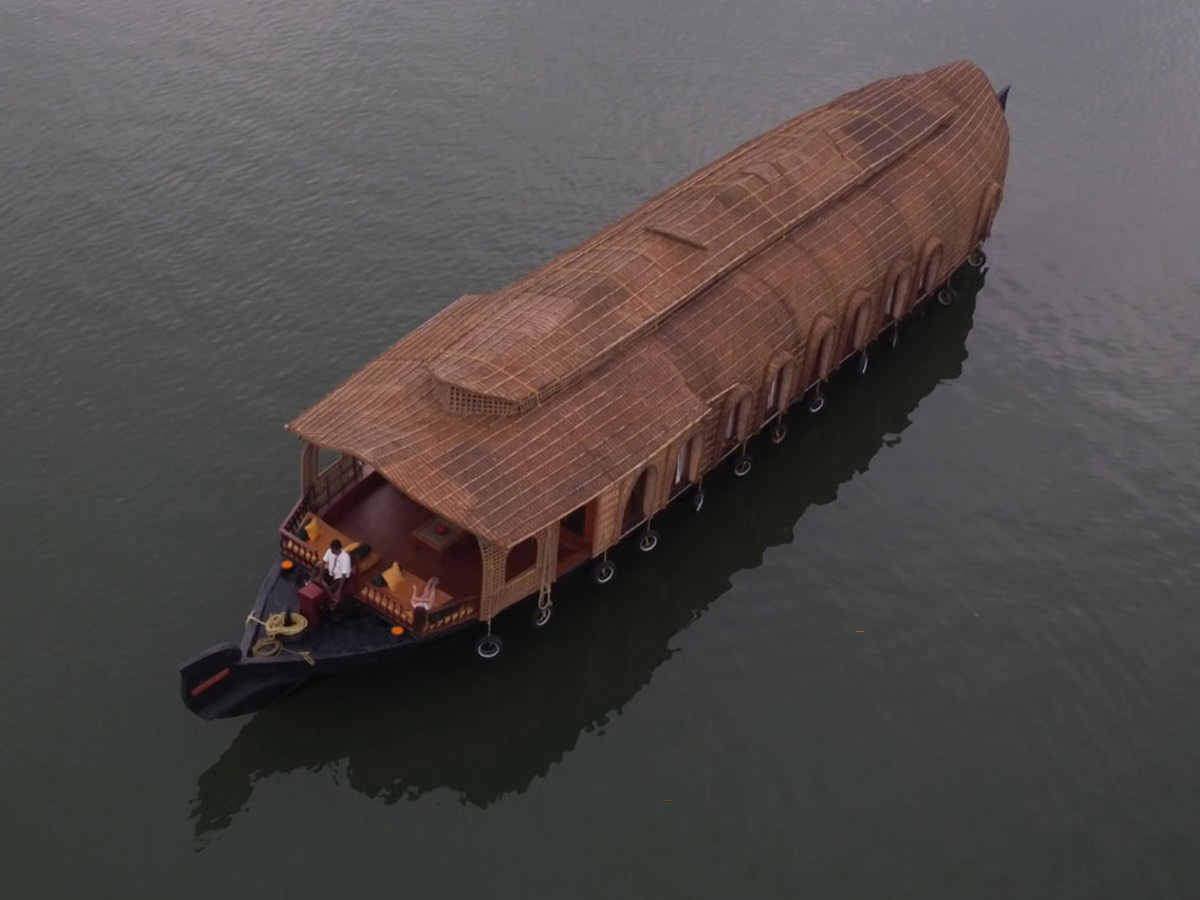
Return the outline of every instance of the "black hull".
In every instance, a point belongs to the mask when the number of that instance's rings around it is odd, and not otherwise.
[[[389,663],[404,657],[428,642],[416,640],[407,635],[393,636],[390,624],[363,607],[352,604],[352,608],[334,622],[326,618],[306,634],[284,641],[283,650],[274,656],[254,656],[250,649],[266,635],[261,626],[250,620],[239,645],[220,643],[185,661],[180,667],[182,701],[189,710],[206,720],[249,714],[297,689],[314,678]],[[280,573],[278,560],[260,589],[252,615],[261,622],[274,612],[299,610],[298,585]]]

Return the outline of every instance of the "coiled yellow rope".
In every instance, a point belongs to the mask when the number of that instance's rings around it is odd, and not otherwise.
[[[264,628],[269,638],[274,638],[278,636],[289,637],[294,636],[304,631],[308,625],[308,619],[301,614],[284,611],[271,614],[265,622],[257,618],[252,614],[247,616],[246,622],[255,622]]]
[[[287,612],[279,612],[270,615],[265,622],[251,614],[247,616],[246,622],[254,622],[263,627],[267,635],[252,646],[250,651],[252,656],[261,657],[277,656],[282,651],[299,656],[312,667],[316,665],[309,651],[294,651],[284,647],[280,637],[290,637],[302,633],[308,626],[307,618],[300,614]],[[287,622],[290,616],[291,622]]]

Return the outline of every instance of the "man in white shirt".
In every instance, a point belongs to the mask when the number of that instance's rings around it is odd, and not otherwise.
[[[336,610],[341,601],[344,587],[351,574],[352,563],[350,555],[342,546],[340,540],[334,539],[331,543],[323,558],[323,566],[318,570],[317,579],[328,590],[331,610]]]

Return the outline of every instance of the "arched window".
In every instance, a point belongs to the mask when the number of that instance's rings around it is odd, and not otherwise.
[[[824,381],[828,377],[836,363],[835,355],[838,342],[838,328],[830,317],[823,315],[814,324],[809,342],[811,349],[811,371],[809,375],[809,383]]]
[[[749,424],[748,419],[750,411],[751,395],[748,390],[742,390],[741,392],[730,397],[723,427],[723,437],[727,443],[742,440],[746,435]]]
[[[776,413],[781,411],[789,405],[795,377],[796,363],[795,359],[789,355],[781,355],[775,359],[773,372],[768,368],[768,381],[766,387],[765,417],[769,418]]]
[[[933,238],[927,243],[923,260],[921,280],[921,289],[924,294],[929,295],[933,293],[941,279],[940,275],[943,253],[943,248],[940,240]]]
[[[869,342],[874,330],[874,308],[873,297],[868,291],[859,291],[852,297],[850,305],[850,315],[848,323],[852,345],[852,349],[861,351]]]
[[[900,319],[907,313],[911,296],[913,276],[912,266],[906,263],[894,265],[885,283],[883,302],[883,310],[885,315],[893,319]]]
[[[679,448],[677,454],[675,470],[673,480],[673,485],[677,486],[683,482],[686,478],[689,459],[690,441],[683,443]]]
[[[505,566],[505,581],[509,582],[531,570],[537,564],[538,548],[538,542],[536,537],[530,537],[513,547],[507,555]]]
[[[985,191],[976,226],[976,243],[981,243],[989,237],[1000,202],[1002,190],[998,184],[992,182]]]
[[[680,444],[676,454],[674,470],[672,476],[672,493],[690,483],[697,467],[701,448],[701,435],[697,434],[692,436]]]
[[[627,500],[622,520],[622,534],[626,533],[650,516],[650,506],[654,499],[657,485],[657,470],[652,465],[642,471],[632,487]]]
[[[766,405],[767,413],[771,414],[777,411],[778,407],[779,396],[781,391],[782,370],[776,372],[769,385]]]

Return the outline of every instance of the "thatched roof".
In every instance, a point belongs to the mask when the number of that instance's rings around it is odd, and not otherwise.
[[[288,426],[312,443],[354,454],[373,465],[407,494],[485,539],[510,545],[577,508],[701,420],[715,397],[740,381],[758,387],[763,362],[774,349],[803,346],[815,316],[837,308],[857,285],[875,289],[896,254],[913,256],[932,233],[950,245],[970,239],[983,185],[1003,179],[1008,147],[1004,117],[986,77],[970,63],[958,61],[923,74],[879,81],[783,124],[684,180],[577,247],[495,294],[465,296],[387,350]]]

